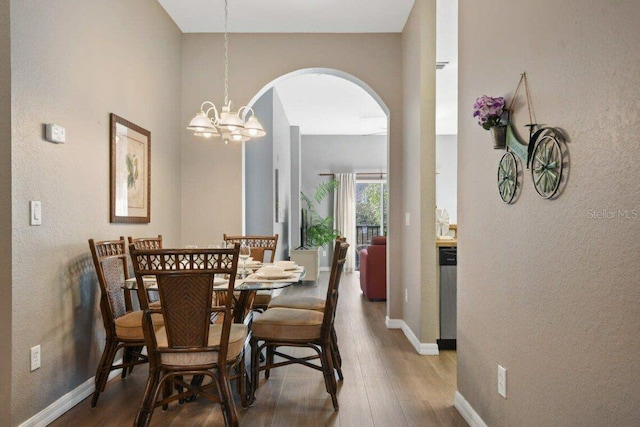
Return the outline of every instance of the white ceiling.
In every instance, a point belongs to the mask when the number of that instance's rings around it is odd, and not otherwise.
[[[281,80],[275,85],[275,89],[281,101],[290,124],[296,126],[300,126],[301,135],[359,135],[386,134],[387,118],[385,113],[374,99],[361,87],[349,81],[339,77],[323,74],[303,74]]]
[[[258,33],[343,33],[398,32],[402,31],[415,0],[229,0],[229,32]],[[315,74],[304,74],[280,80],[275,86],[291,125],[300,126],[302,134],[353,135],[377,135],[386,132],[386,116],[376,102],[361,88],[355,84],[339,77]],[[437,0],[437,60],[450,62],[444,69],[437,71],[436,90],[436,134],[457,134],[457,0]],[[157,0],[184,33],[224,31],[224,0]]]
[[[229,0],[229,32],[271,33],[344,33],[401,32],[405,24],[415,0],[233,0]],[[224,0],[157,0],[184,33],[211,32],[224,32]]]

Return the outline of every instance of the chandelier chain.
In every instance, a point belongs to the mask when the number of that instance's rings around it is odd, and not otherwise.
[[[228,75],[228,33],[227,35],[228,27],[227,29],[228,21],[228,0],[225,0],[224,30],[224,104],[227,105],[229,104],[229,98],[228,94],[229,90]]]

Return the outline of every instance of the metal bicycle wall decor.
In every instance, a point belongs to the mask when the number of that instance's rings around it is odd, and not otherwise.
[[[532,183],[537,193],[544,199],[552,199],[558,196],[558,192],[563,176],[563,170],[566,166],[563,152],[566,148],[566,139],[563,133],[559,128],[549,127],[541,127],[533,121],[532,105],[525,73],[523,73],[517,86],[507,112],[506,145],[506,152],[499,161],[497,177],[497,185],[499,194],[504,203],[511,204],[517,200],[516,196],[520,188],[519,179],[519,162],[524,162],[530,171]],[[524,82],[529,118],[529,143],[522,141],[514,130],[511,116],[515,99],[523,82]]]

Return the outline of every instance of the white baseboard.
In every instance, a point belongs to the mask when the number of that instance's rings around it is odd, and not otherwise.
[[[50,405],[29,419],[22,423],[19,427],[43,427],[48,425],[64,414],[83,400],[94,393],[95,387],[95,379],[92,377],[54,402]],[[111,372],[108,378],[108,381],[121,374],[121,368]],[[114,361],[114,364],[121,364],[122,360]]]
[[[435,343],[421,343],[418,339],[413,332],[403,320],[399,319],[391,319],[387,316],[385,319],[385,323],[388,329],[401,329],[407,338],[413,346],[418,354],[423,355],[439,355],[439,346]]]
[[[487,427],[487,425],[477,413],[471,406],[467,400],[456,390],[454,397],[454,406],[459,412],[465,420],[468,423],[470,427]]]

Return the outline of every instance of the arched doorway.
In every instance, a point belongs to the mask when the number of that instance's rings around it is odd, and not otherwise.
[[[243,201],[243,232],[248,234],[261,233],[278,233],[283,241],[280,256],[287,257],[286,248],[293,249],[300,245],[300,191],[312,195],[314,185],[332,173],[353,172],[362,174],[361,178],[371,179],[374,172],[382,178],[390,181],[394,178],[388,174],[389,170],[389,109],[379,95],[367,84],[351,74],[328,68],[306,68],[285,74],[268,83],[253,97],[248,105],[252,107],[266,128],[271,127],[267,137],[258,144],[245,144],[243,159],[244,196]],[[365,161],[375,150],[358,150],[359,157],[350,165],[345,164],[349,157],[348,148],[336,153],[329,152],[322,155],[322,147],[312,157],[318,161],[314,165],[305,164],[305,147],[310,147],[311,141],[318,141],[327,146],[332,146],[332,138],[319,136],[317,129],[314,134],[305,134],[304,127],[280,117],[279,103],[285,103],[274,90],[282,89],[287,83],[306,76],[328,76],[344,85],[352,86],[362,92],[376,108],[383,121],[382,126],[371,131],[354,130],[350,135],[333,135],[337,138],[354,144],[345,143],[342,147],[356,147],[363,139],[374,140],[384,151],[383,164],[378,165],[374,160]],[[330,254],[326,253],[321,260],[321,266],[329,267]],[[333,98],[332,110],[339,110],[336,105],[346,101]],[[288,137],[281,128],[283,123],[292,127]],[[270,206],[273,216],[268,215],[258,206]],[[286,200],[283,200],[283,185],[287,191]],[[332,158],[324,163],[320,159]],[[281,205],[284,201],[285,206],[284,213]],[[309,99],[310,105],[315,99]]]

